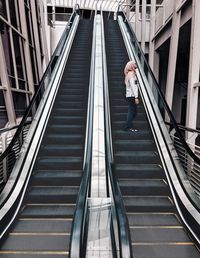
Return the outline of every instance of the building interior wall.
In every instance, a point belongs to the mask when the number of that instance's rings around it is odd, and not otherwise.
[[[1,48],[0,46],[1,57],[0,78],[0,127],[8,126],[17,123],[17,119],[23,115],[34,93],[37,89],[40,79],[42,75],[41,71],[45,70],[44,63],[44,41],[42,38],[42,33],[41,26],[42,28],[41,15],[41,6],[43,2],[39,1],[34,1],[28,0],[24,1],[16,0],[0,0],[0,39],[2,43]],[[10,119],[10,115],[11,111],[13,119]]]

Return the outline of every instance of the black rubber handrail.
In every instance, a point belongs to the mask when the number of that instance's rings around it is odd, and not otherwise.
[[[117,14],[120,15],[118,14],[122,13],[128,25],[128,27],[133,36],[138,49],[139,49],[140,55],[141,55],[146,67],[152,78],[157,91],[158,92],[164,108],[167,113],[174,128],[175,129],[178,136],[179,137],[182,144],[192,159],[199,165],[200,165],[200,160],[193,152],[188,145],[183,136],[174,117],[174,116],[169,107],[162,92],[154,75],[147,61],[139,43],[134,32],[130,23],[124,12],[125,11],[119,11],[121,4],[118,8]]]
[[[116,211],[118,230],[119,235],[120,255],[121,258],[133,258],[132,252],[130,232],[126,212],[121,193],[120,188],[114,175],[114,162],[113,157],[112,140],[111,125],[110,116],[109,99],[108,86],[107,69],[107,65],[105,47],[105,40],[104,35],[102,41],[103,47],[103,71],[104,81],[103,79],[104,87],[104,112],[105,134],[105,139],[106,161],[106,166],[111,185],[113,198]],[[104,28],[101,30],[104,31]]]
[[[200,134],[200,130],[195,130],[195,129],[184,126],[178,123],[177,122],[178,128],[179,126],[180,131],[186,131],[194,133],[196,133]],[[172,124],[168,122],[165,121],[165,124],[172,126]]]
[[[75,5],[73,12],[70,18],[62,35],[55,50],[47,67],[42,77],[37,90],[34,95],[30,102],[29,106],[28,106],[15,134],[12,139],[10,143],[6,149],[1,155],[0,158],[0,162],[2,162],[7,155],[8,155],[21,133],[26,123],[26,121],[31,113],[32,112],[32,108],[35,106],[38,99],[37,98],[41,92],[43,88],[45,81],[45,80],[49,74],[50,70],[51,72],[51,67],[54,63],[55,59],[60,51],[60,47],[61,48],[64,46],[65,40],[66,39],[68,35],[70,30],[70,26],[73,22],[74,18],[79,11],[79,4]]]

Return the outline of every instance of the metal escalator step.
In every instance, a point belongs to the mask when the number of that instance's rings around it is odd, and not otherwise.
[[[120,164],[116,164],[115,168],[115,172],[118,178],[147,178],[151,179],[155,178],[159,179],[164,177],[164,172],[162,168],[162,167],[157,164],[122,164],[118,163]]]
[[[170,212],[174,212],[174,206],[170,198],[166,196],[161,197],[155,196],[142,196],[144,197],[138,196],[133,196],[129,197],[125,196],[124,198],[124,202],[127,212]]]
[[[40,157],[37,161],[36,166],[36,170],[37,168],[44,169],[50,169],[48,170],[54,169],[52,170],[59,169],[70,169],[68,168],[76,169],[80,169],[82,166],[82,158],[78,157],[69,156],[65,157],[67,156],[60,157],[59,155],[56,157],[52,156],[46,157],[47,156]]]
[[[81,157],[84,149],[85,148],[81,145],[68,145],[62,144],[64,145],[58,144],[54,144],[50,143],[52,144],[43,145],[41,150],[40,153],[41,155],[50,156],[52,155],[53,157],[56,153],[57,157],[58,155],[63,156],[75,156],[80,155]]]
[[[26,202],[31,203],[66,203],[66,201],[67,199],[67,203],[75,203],[77,198],[79,187],[71,186],[34,186],[33,188],[32,186],[26,198]]]
[[[82,144],[84,141],[84,136],[79,132],[80,133],[69,134],[64,135],[60,134],[52,133],[44,136],[44,140],[45,142],[48,141],[49,143],[53,143],[54,145],[54,143],[69,144],[76,144],[78,142]]]
[[[135,118],[134,122],[134,126],[139,129],[140,128],[144,130],[145,129],[149,129],[149,125],[147,121],[145,120],[136,120]],[[122,123],[126,124],[126,118],[125,116],[124,120],[120,121],[120,120],[113,121],[113,123],[114,127],[116,127],[117,129],[118,126],[124,124]]]
[[[77,74],[75,75],[76,77],[70,77],[72,78],[69,77],[65,78],[65,83],[69,83],[67,84],[72,83],[76,83],[76,86],[78,84],[82,85],[88,83],[88,79],[84,77],[85,78],[77,78]],[[76,78],[76,80],[73,79]]]
[[[199,258],[199,253],[193,244],[191,243],[186,244],[182,243],[162,244],[157,244],[157,246],[154,242],[154,244],[144,245],[146,244],[133,244],[132,248],[134,257],[149,258],[195,258]]]
[[[69,254],[69,252],[68,251],[62,252],[56,251],[52,252],[36,252],[38,251],[33,252],[25,251],[27,252],[21,251],[4,251],[0,251],[0,254],[1,258],[45,258],[67,258]]]
[[[74,70],[78,69],[77,68],[77,63],[73,64],[75,63],[70,62],[70,65],[66,67],[65,71],[66,73],[71,71],[71,69]],[[78,68],[79,69],[86,70],[87,72],[87,68],[84,63],[79,63]],[[74,55],[76,53],[72,52],[70,52]],[[74,60],[71,58],[68,59],[72,59],[70,61]]]
[[[72,219],[50,219],[47,218],[43,219],[22,219],[18,220],[13,229],[12,228],[12,233],[63,233],[70,232],[71,230],[72,223]]]
[[[31,205],[27,204],[23,209],[20,214],[20,218],[72,218],[74,213],[75,208],[75,204],[35,204]]]
[[[78,62],[82,64],[87,64],[88,60],[89,59],[85,58],[81,60],[79,60],[77,56],[73,56],[75,57],[71,58],[71,61],[69,58],[70,65],[74,66],[77,65],[77,61]]]
[[[85,123],[85,118],[84,120],[82,116],[71,116],[71,117],[63,115],[52,115],[51,120],[52,121],[53,119],[53,123],[56,124],[75,124],[84,125]]]
[[[70,64],[65,70],[64,74],[69,73],[76,73],[76,72],[84,74],[83,73],[83,72],[87,72],[88,71],[87,68],[88,67],[86,67],[82,64],[74,66],[73,66]],[[76,55],[78,53],[77,50],[74,54],[72,51],[72,55]],[[81,54],[80,52],[79,57]],[[81,56],[84,57],[84,56],[85,55]],[[70,67],[70,71],[69,69]],[[61,81],[62,83],[62,80]]]
[[[110,107],[114,114],[120,112],[127,113],[128,109],[128,107],[127,103],[128,102],[124,102],[124,105],[120,105],[118,104],[114,105],[114,104]],[[137,107],[137,112],[140,113],[140,112],[143,113],[144,111],[144,107],[140,105]],[[126,103],[126,106],[125,104]]]
[[[118,99],[113,99],[111,103],[111,106],[117,106],[115,105],[123,106],[127,108],[128,108],[128,105],[126,100],[125,97],[121,99],[116,100]],[[123,83],[120,81],[118,81],[118,83]]]
[[[183,228],[184,227],[178,226],[174,226],[170,227],[149,227],[143,228],[145,227],[137,228],[131,228],[131,236],[132,242],[137,243],[189,243],[192,241],[191,240],[186,233]]]
[[[153,140],[146,140],[140,139],[140,140],[135,139],[134,141],[126,140],[118,140],[118,141],[114,143],[114,147],[115,151],[123,150],[132,151],[143,151],[145,149],[147,151],[151,151],[156,150],[156,148],[155,144]]]
[[[83,144],[84,142],[84,137],[79,131],[79,135],[78,133],[70,134],[63,135],[61,134],[52,133],[44,136],[44,142],[48,141],[48,143],[62,143],[71,144],[75,143],[76,144],[77,142]]]
[[[81,116],[79,115],[83,116],[84,115],[85,117],[85,110],[78,108],[54,108],[52,113],[53,115],[58,114],[64,116],[62,115],[69,116]]]
[[[68,101],[66,100],[74,101],[72,100],[77,101],[87,101],[88,97],[87,95],[79,95],[81,94],[75,95],[69,95],[63,94],[59,96],[58,97],[60,101]]]
[[[85,74],[85,72],[89,72],[88,71],[87,67],[84,67],[83,65],[79,67],[79,66],[74,67],[69,65],[68,67],[69,68],[65,70],[64,76],[65,76],[66,73],[71,74],[77,74],[77,73],[81,76],[79,77],[83,77]],[[77,53],[78,55],[77,51],[76,53],[72,53],[74,57],[77,57]],[[80,53],[79,56],[84,57],[84,55],[80,56],[82,55]],[[62,77],[64,78],[66,77]]]
[[[42,185],[46,184],[50,186],[51,185],[55,186],[62,185],[72,185],[70,186],[76,185],[80,185],[80,183],[82,175],[82,170],[55,170],[51,169],[53,170],[35,170],[33,173],[31,180],[32,185]]]
[[[127,116],[127,112],[123,112],[125,113],[115,113],[113,116],[113,118],[117,120],[118,121],[126,121]],[[136,115],[135,121],[144,121],[145,117],[146,119],[146,114],[138,112],[137,117]]]
[[[158,179],[160,180],[152,179],[127,179],[120,179],[119,182],[120,188],[123,196],[138,195],[161,196],[169,194],[169,191],[168,186],[164,180]]]
[[[130,227],[131,226],[136,226],[134,227],[141,226],[180,226],[180,222],[176,215],[172,213],[136,213],[132,212],[134,213],[127,213],[127,215]]]
[[[115,153],[115,162],[117,163],[134,164],[138,164],[142,163],[142,164],[146,163],[151,164],[151,163],[155,164],[159,162],[160,160],[158,153],[150,151],[119,151]]]
[[[30,251],[28,252],[35,251],[39,252],[42,251],[60,251],[66,252],[68,249],[70,237],[70,233],[65,233],[67,234],[59,235],[50,235],[46,234],[42,235],[31,235],[27,234],[23,235],[9,235],[9,238],[5,241],[3,246],[1,250],[4,251]]]
[[[48,124],[46,131],[51,134],[68,134],[77,133],[75,134],[82,132],[84,129],[85,131],[85,126],[81,125],[62,124]]]
[[[88,83],[88,81],[83,81],[82,79],[82,82],[78,81],[78,83],[75,79],[71,80],[70,81],[70,82],[65,79],[64,81],[63,79],[62,86],[60,89],[61,92],[61,90],[72,89],[85,89],[87,87]],[[60,91],[58,94],[59,94],[58,96],[60,95]]]
[[[81,101],[66,101],[68,102],[64,101],[58,101],[60,102],[56,102],[54,106],[56,108],[71,108],[73,107],[78,108],[76,107],[80,108],[84,108],[85,110],[85,103]]]
[[[72,79],[74,83],[77,82],[77,83],[81,83],[80,79],[84,80],[85,73],[83,70],[81,73],[77,71],[72,72],[68,73],[68,75],[66,76],[64,75],[62,79],[64,81],[61,81],[61,86],[63,82],[65,83],[71,81]],[[77,78],[77,74],[78,72],[79,76]]]
[[[136,140],[140,139],[144,139],[151,140],[152,138],[152,134],[149,130],[145,130],[145,125],[142,130],[140,130],[137,132],[129,132],[124,130],[125,125],[118,123],[118,128],[113,133],[113,140],[115,141],[116,138],[116,141],[120,139],[121,140],[132,140],[136,139]],[[138,127],[136,126],[135,126],[136,128]],[[121,130],[118,129],[121,128]],[[137,126],[137,123],[136,124]]]

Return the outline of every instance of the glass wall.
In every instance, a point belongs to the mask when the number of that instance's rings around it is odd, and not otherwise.
[[[9,122],[13,124],[13,121],[9,121],[9,112],[15,112],[11,117],[15,117],[15,119],[23,116],[24,112],[29,104],[30,100],[34,93],[34,92],[38,85],[40,80],[38,72],[42,67],[38,67],[37,58],[41,58],[41,64],[44,57],[43,50],[44,49],[42,36],[44,37],[41,32],[41,19],[39,10],[40,10],[39,6],[42,2],[38,0],[30,2],[30,0],[20,1],[22,0],[0,0],[0,56],[2,57],[0,68],[0,128],[4,127]],[[38,43],[34,34],[34,25],[37,29],[38,33],[37,37]],[[36,55],[36,45],[40,54],[41,55]],[[33,24],[33,15],[35,20],[37,20],[37,24]],[[13,105],[13,107],[9,109],[9,105]]]

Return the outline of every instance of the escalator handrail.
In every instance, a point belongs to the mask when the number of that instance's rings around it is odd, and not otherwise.
[[[107,66],[105,46],[104,25],[102,21],[102,31],[103,59],[103,73],[104,79],[103,77],[104,89],[104,111],[105,133],[105,137],[106,159],[106,166],[111,185],[117,217],[117,222],[119,235],[120,253],[120,257],[127,258],[131,258],[133,257],[132,253],[131,242],[130,232],[125,207],[122,198],[121,192],[118,184],[116,179],[114,175],[114,161],[113,156],[112,139],[111,124],[110,115],[109,94],[108,89]]]
[[[37,90],[31,100],[29,105],[25,111],[24,115],[19,125],[18,126],[17,130],[11,141],[4,152],[0,155],[0,162],[2,162],[7,155],[8,155],[21,133],[23,129],[26,124],[30,114],[31,114],[32,109],[36,103],[38,97],[44,85],[45,80],[48,76],[48,75],[51,70],[51,66],[53,63],[55,58],[59,52],[61,47],[63,47],[68,35],[72,25],[74,18],[79,12],[79,6],[77,3],[74,8],[71,16],[67,23],[67,24],[57,45],[55,49],[48,65],[42,77]]]
[[[119,13],[123,13],[124,18],[125,18],[130,30],[139,50],[145,64],[152,78],[157,91],[159,94],[165,109],[168,115],[171,120],[171,122],[180,140],[187,152],[198,165],[200,165],[200,160],[193,152],[188,145],[183,136],[174,117],[174,116],[169,107],[162,92],[154,75],[145,57],[140,45],[138,41],[131,25],[124,11],[119,11],[119,10],[121,6],[119,4],[117,13],[119,16]]]
[[[69,258],[76,258],[85,257],[84,253],[86,246],[86,239],[84,238],[85,234],[85,227],[87,218],[86,213],[87,205],[87,201],[90,190],[91,177],[92,145],[93,118],[94,94],[94,82],[95,76],[94,78],[95,58],[95,30],[93,27],[93,38],[91,54],[90,74],[88,102],[87,113],[86,131],[85,136],[85,146],[83,166],[83,174],[80,186],[76,204],[76,209],[74,215],[72,227],[71,231],[70,248]]]
[[[195,129],[184,126],[181,124],[177,123],[178,127],[179,127],[180,131],[186,131],[194,133],[200,134],[200,130],[195,130]],[[168,122],[165,121],[165,124],[172,126],[172,124]]]

